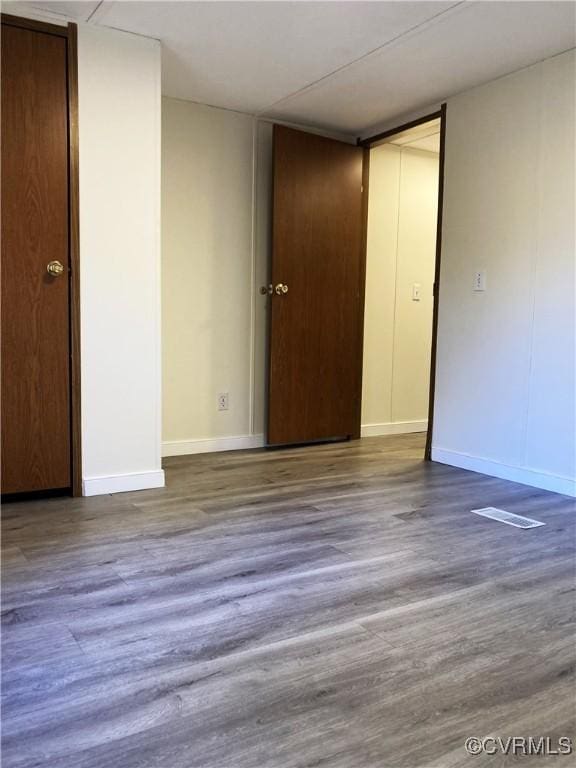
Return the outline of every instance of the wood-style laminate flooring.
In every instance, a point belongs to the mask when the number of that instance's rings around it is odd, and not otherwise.
[[[423,435],[408,435],[278,451],[253,451],[166,459],[167,488],[83,499],[56,499],[8,504],[3,507],[3,768],[364,768],[490,766],[517,764],[512,757],[467,757],[463,743],[468,736],[575,736],[575,504],[573,499],[421,460]],[[544,527],[524,531],[473,515],[471,509],[492,505],[545,521]],[[574,757],[519,757],[521,765],[569,765]]]

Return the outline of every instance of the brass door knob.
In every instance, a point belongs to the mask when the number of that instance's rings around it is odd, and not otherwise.
[[[47,273],[52,276],[56,277],[61,275],[65,271],[65,267],[61,262],[57,260],[52,260],[47,265]]]
[[[274,289],[277,295],[283,295],[287,293],[288,291],[288,286],[284,284],[280,283],[276,285]]]

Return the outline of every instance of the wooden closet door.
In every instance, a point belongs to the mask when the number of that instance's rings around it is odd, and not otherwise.
[[[66,488],[71,486],[69,254],[68,199],[69,193],[68,166],[67,45],[64,37],[2,24],[1,71],[1,171],[2,193],[1,230],[2,411],[2,493]],[[46,270],[52,261],[52,267],[53,275]]]
[[[271,316],[269,340],[269,378],[268,445],[304,443],[359,435],[361,395],[363,310],[364,295],[363,200],[362,190],[363,150],[353,145],[276,125],[274,131],[273,233]]]

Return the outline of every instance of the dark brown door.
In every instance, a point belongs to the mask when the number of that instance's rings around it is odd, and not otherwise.
[[[363,151],[356,146],[275,125],[274,133],[273,238],[269,371],[268,443],[272,445],[309,442],[354,436],[359,430],[361,388],[364,253],[362,244],[363,224],[362,186]]]
[[[59,36],[3,24],[1,44],[1,172],[2,194],[1,227],[2,331],[1,354],[2,456],[2,493],[68,488],[71,484],[70,413],[70,350],[68,256],[68,128],[66,39]],[[50,275],[47,270],[49,262],[59,262],[63,268],[61,274]],[[55,263],[52,268],[56,274],[60,267]]]

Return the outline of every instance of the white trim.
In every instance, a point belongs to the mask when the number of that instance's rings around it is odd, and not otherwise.
[[[87,478],[83,479],[83,496],[90,496],[141,490],[164,487],[165,485],[165,478],[163,469],[154,471],[99,477]]]
[[[164,442],[162,446],[162,453],[163,457],[186,455],[202,453],[230,451],[260,448],[264,446],[264,437],[261,433],[260,435],[252,435],[228,437]]]
[[[537,471],[524,467],[515,467],[491,460],[440,448],[432,448],[431,459],[435,461],[479,473],[570,496],[576,496],[576,480],[568,477]]]
[[[428,424],[427,420],[420,420],[418,421],[410,421],[385,423],[365,424],[361,426],[361,436],[365,437],[423,432],[427,431]]]
[[[214,452],[218,452],[261,448],[265,446],[264,434],[239,436],[175,441],[165,441],[162,446],[162,456],[165,457]],[[422,432],[427,430],[427,421],[409,421],[392,423],[363,425],[361,429],[362,437],[382,435],[405,434],[405,433]]]

